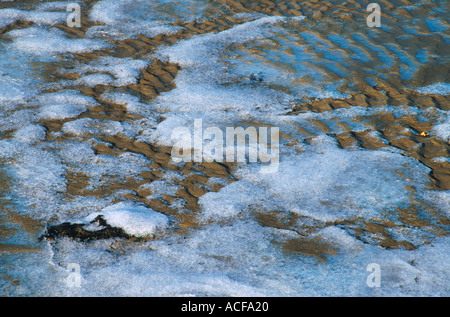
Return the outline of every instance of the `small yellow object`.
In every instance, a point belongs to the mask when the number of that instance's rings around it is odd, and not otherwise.
[[[425,132],[422,132],[418,135],[425,137],[429,136],[429,133],[424,131]]]

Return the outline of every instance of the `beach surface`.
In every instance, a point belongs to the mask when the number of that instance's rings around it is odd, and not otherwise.
[[[450,292],[449,234],[450,190],[450,63],[449,3],[445,1],[380,0],[381,18],[379,27],[368,27],[368,1],[355,1],[133,0],[78,1],[80,26],[69,26],[67,7],[72,1],[0,1],[0,294],[4,296],[448,296]],[[180,126],[192,131],[200,118],[204,130],[211,126],[225,132],[228,127],[279,128],[279,164],[273,173],[260,173],[261,162],[213,161],[176,162],[173,158],[173,131]],[[374,263],[380,266],[381,285],[370,286],[368,266]]]

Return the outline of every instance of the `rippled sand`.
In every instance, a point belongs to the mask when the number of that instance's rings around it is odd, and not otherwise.
[[[175,225],[167,235],[175,237],[190,236],[192,230],[207,228],[208,223],[198,219],[203,209],[198,201],[208,193],[215,193],[240,179],[231,163],[189,163],[175,166],[171,161],[171,147],[145,141],[126,133],[95,133],[96,129],[77,132],[66,128],[68,123],[85,118],[118,122],[122,124],[146,119],[146,110],[130,111],[129,104],[107,99],[107,93],[120,91],[134,96],[143,104],[154,102],[160,96],[177,89],[176,78],[186,69],[178,63],[153,56],[150,64],[140,70],[136,81],[119,87],[112,82],[93,85],[89,84],[80,66],[92,64],[101,57],[145,59],[152,53],[196,36],[220,33],[249,22],[248,17],[240,14],[307,18],[298,23],[288,22],[263,40],[235,41],[219,53],[230,71],[255,67],[262,70],[261,80],[254,80],[245,73],[240,77],[233,72],[227,85],[241,85],[254,81],[253,85],[289,95],[298,94],[302,97],[292,99],[282,115],[289,124],[282,131],[282,144],[302,152],[304,148],[313,145],[316,137],[325,136],[335,140],[338,148],[353,151],[393,148],[427,168],[428,190],[445,193],[450,187],[449,142],[436,132],[445,112],[450,110],[449,96],[436,93],[421,93],[416,89],[441,82],[449,83],[448,42],[448,26],[441,16],[448,13],[448,5],[425,1],[419,5],[405,1],[382,1],[382,27],[368,30],[365,22],[367,1],[244,1],[222,0],[205,10],[203,18],[193,21],[174,21],[170,26],[179,27],[169,34],[152,36],[140,34],[132,38],[107,39],[111,47],[83,53],[61,54],[59,60],[36,65],[36,74],[49,84],[43,93],[52,93],[69,88],[93,99],[98,103],[77,116],[60,119],[42,118],[36,122],[45,128],[45,138],[40,141],[43,149],[90,142],[94,155],[66,166],[64,174],[65,188],[55,190],[60,200],[67,203],[60,214],[55,212],[51,217],[39,217],[39,211],[54,207],[53,203],[41,199],[32,202],[29,207],[38,210],[27,215],[15,211],[16,198],[9,192],[16,181],[6,174],[7,165],[2,166],[1,236],[6,242],[0,244],[0,250],[8,266],[18,264],[17,255],[43,248],[40,237],[46,228],[86,212],[88,206],[77,204],[79,197],[92,198],[92,209],[101,208],[94,203],[107,197],[112,202],[124,200],[141,203],[172,218]],[[429,244],[438,237],[448,236],[448,211],[416,200],[419,188],[408,188],[412,204],[406,207],[394,206],[375,217],[351,217],[343,219],[318,220],[288,209],[275,211],[270,204],[257,204],[249,208],[249,218],[261,227],[293,233],[274,237],[273,241],[289,258],[298,254],[322,263],[332,260],[340,251],[335,242],[317,234],[328,228],[340,228],[364,244],[377,245],[386,250],[398,249],[412,251]],[[141,158],[149,162],[144,168],[118,174],[114,170],[114,160],[101,177],[82,166],[93,164],[95,157],[109,156],[133,163]],[[95,1],[83,1],[82,28],[70,28],[61,23],[54,26],[71,39],[83,39],[91,27],[103,25],[86,18]],[[110,242],[110,252],[119,254],[133,248],[145,248],[146,240],[118,239]],[[2,268],[2,292],[14,295],[14,287],[22,282],[18,276]],[[8,32],[34,26],[33,22],[19,20],[0,29],[0,36],[7,41]],[[272,118],[250,115],[248,119],[239,117],[239,122],[248,125],[276,125]],[[147,183],[168,179],[175,192],[156,193]],[[0,8],[33,6],[31,1],[1,2]],[[161,123],[172,111],[159,108],[154,120]],[[14,135],[16,129],[3,126],[0,137],[6,140]],[[214,255],[223,266],[239,259],[219,259],[219,253]],[[4,112],[3,118],[13,118],[16,109]],[[41,189],[37,186],[24,194],[33,195]],[[209,222],[226,225],[227,218]],[[74,234],[64,231],[59,239]],[[59,253],[57,237],[55,244],[55,253]],[[414,237],[416,231],[423,236]]]

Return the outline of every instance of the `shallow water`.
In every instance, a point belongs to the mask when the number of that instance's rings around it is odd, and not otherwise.
[[[450,176],[449,147],[448,8],[447,1],[383,2],[380,28],[367,27],[367,2],[265,1],[104,1],[81,2],[81,28],[69,28],[65,22],[67,1],[0,1],[0,199],[1,257],[0,289],[3,296],[448,296]],[[177,162],[173,161],[174,130],[181,127],[190,137],[179,144],[208,147],[213,137],[196,140],[196,125],[201,122],[203,135],[209,127],[224,133],[229,126],[279,128],[279,162],[271,173],[261,173],[262,161]],[[373,288],[367,282],[371,262],[380,265],[381,285]],[[222,150],[235,149],[234,143]]]

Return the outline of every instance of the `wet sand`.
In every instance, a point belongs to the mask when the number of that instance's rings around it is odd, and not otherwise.
[[[173,234],[185,234],[187,229],[198,226],[196,215],[199,211],[198,199],[207,192],[220,190],[221,184],[212,186],[207,182],[213,177],[232,182],[237,179],[233,172],[233,163],[188,163],[182,167],[171,164],[171,148],[135,141],[124,136],[82,135],[85,140],[95,137],[105,142],[98,144],[95,150],[97,154],[119,155],[124,152],[139,153],[152,161],[151,172],[142,172],[140,182],[133,177],[125,182],[111,180],[94,190],[88,189],[89,176],[81,173],[67,173],[67,200],[78,195],[102,197],[112,190],[122,189],[131,191],[124,198],[144,204],[155,210],[174,217],[178,226]],[[406,0],[383,0],[383,22],[390,27],[390,31],[367,39],[371,46],[360,47],[370,58],[372,62],[366,63],[353,59],[347,69],[348,76],[342,85],[342,91],[347,91],[350,83],[354,84],[351,89],[355,92],[348,98],[313,99],[296,104],[285,114],[294,116],[305,112],[324,113],[343,108],[358,107],[374,107],[387,104],[394,106],[412,106],[424,109],[450,110],[450,96],[422,94],[407,88],[415,85],[422,86],[436,81],[449,82],[449,63],[441,64],[430,61],[417,67],[414,77],[408,80],[402,79],[400,72],[403,65],[396,56],[393,66],[379,70],[387,79],[378,78],[376,84],[370,85],[365,80],[365,68],[382,66],[384,62],[376,48],[383,43],[399,44],[398,37],[404,34],[402,28],[409,19],[425,17],[429,8],[425,5],[418,9],[409,11],[404,7],[414,4]],[[327,35],[334,32],[345,37],[358,31],[358,26],[366,17],[365,9],[369,1],[269,1],[221,0],[224,10],[221,16],[210,20],[173,24],[184,28],[178,32],[170,35],[159,35],[151,38],[141,34],[136,38],[115,41],[112,48],[88,53],[74,54],[76,61],[92,61],[102,56],[143,58],[163,45],[171,44],[192,36],[226,30],[242,22],[234,16],[239,13],[260,13],[283,16],[306,16],[314,28],[298,30],[308,32],[314,30],[318,38],[348,56],[355,54],[351,46],[345,47],[330,42]],[[368,129],[362,132],[354,131],[336,116],[335,123],[342,126],[344,132],[336,134],[321,120],[312,120],[308,126],[299,126],[298,130],[307,138],[316,136],[315,131],[320,131],[336,139],[341,148],[350,150],[358,148],[374,150],[389,146],[403,150],[404,155],[414,158],[432,170],[429,174],[432,188],[436,190],[450,190],[450,161],[434,161],[438,157],[450,157],[450,144],[429,133],[436,123],[436,118],[430,115],[426,122],[413,115],[405,115],[397,118],[387,111],[363,117]],[[418,210],[411,208],[406,210],[398,209],[402,224],[394,223],[386,219],[347,220],[338,223],[363,241],[372,234],[382,238],[376,244],[386,248],[403,248],[410,250],[417,248],[411,243],[393,238],[389,230],[396,227],[431,227],[436,235],[448,235],[449,219],[436,211],[436,219],[422,219]],[[280,244],[287,253],[300,253],[316,257],[320,261],[325,261],[336,252],[332,244],[308,236],[319,229],[337,224],[337,222],[311,224],[300,228],[295,225],[298,215],[273,211],[262,213],[255,209],[254,216],[262,226],[294,230],[302,236]],[[116,121],[136,120],[141,118],[127,111],[126,107],[103,99],[102,94],[115,88],[107,85],[87,86],[67,86],[97,100],[99,104],[75,118],[60,120],[43,120],[39,123],[47,129],[47,139],[62,142],[74,137],[62,132],[63,123],[82,118],[106,119]],[[142,70],[137,83],[122,88],[126,91],[136,94],[144,104],[159,95],[174,88],[173,82],[181,68],[176,64],[153,60],[152,65]],[[17,213],[5,206],[0,219],[3,239],[19,231],[30,236],[30,245],[0,244],[0,253],[33,251],[37,240],[45,225]],[[148,189],[142,189],[142,185],[159,179],[167,170],[190,176],[176,183],[182,188],[174,195],[163,195],[161,199],[146,199],[152,192]],[[428,47],[430,56],[446,56],[448,48],[438,36],[416,38],[412,36],[402,42],[412,56],[420,45]],[[49,63],[42,74],[48,82],[55,82],[76,79],[82,75],[70,71],[66,63]],[[330,82],[337,80],[338,76],[327,67],[327,56],[311,48],[315,67],[326,73]],[[83,38],[86,32],[93,24],[85,17],[82,27],[77,29],[61,24],[56,26],[71,38]],[[244,49],[261,58],[272,48],[243,46],[238,49]],[[0,30],[0,36],[11,30],[31,26],[31,22],[18,21]],[[187,202],[184,208],[190,212],[181,213],[170,205],[178,198],[183,198]],[[28,1],[4,2],[0,5],[14,7]],[[87,11],[96,1],[84,1],[83,12]],[[424,23],[416,25],[418,32],[428,33]],[[281,48],[287,39],[278,39],[280,43],[274,43],[274,49]],[[4,174],[2,184],[12,182]],[[57,70],[66,67],[67,71],[63,73]],[[279,54],[290,54],[288,49]],[[13,131],[6,131],[5,138]],[[7,192],[7,185],[1,190]],[[357,121],[363,118],[353,118]]]

